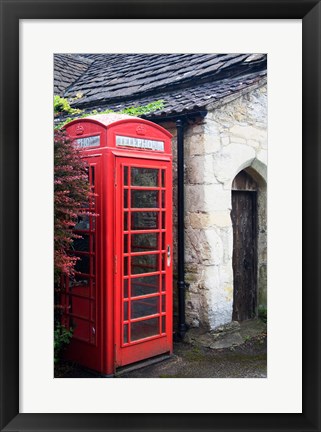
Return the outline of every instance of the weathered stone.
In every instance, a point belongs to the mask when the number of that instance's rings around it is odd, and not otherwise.
[[[199,319],[197,318],[193,318],[191,321],[190,325],[192,326],[190,327],[197,328],[201,325],[200,324]]]
[[[239,331],[241,326],[240,327],[240,323],[237,321],[232,321],[232,322],[216,328],[215,331],[211,331],[210,334],[214,336],[218,333],[223,333],[235,331]]]
[[[233,271],[232,264],[233,242],[233,231],[230,213],[231,207],[231,187],[234,177],[243,169],[252,169],[255,180],[259,184],[258,201],[258,227],[266,227],[266,218],[263,211],[266,201],[265,188],[267,155],[267,99],[266,86],[250,92],[208,113],[202,124],[186,126],[185,133],[186,176],[185,203],[186,214],[185,225],[186,280],[190,283],[186,310],[187,322],[194,327],[214,329],[232,321],[233,301]],[[258,283],[260,287],[266,285],[266,232],[258,230]],[[176,159],[176,142],[173,140],[173,152]],[[174,196],[176,200],[176,190]]]
[[[199,272],[199,265],[197,263],[191,262],[192,263],[187,263],[185,266],[185,271],[190,273],[197,274],[198,276]]]
[[[247,141],[247,145],[248,145],[255,148],[259,148],[260,144],[259,141],[250,139],[250,140]]]
[[[219,150],[220,146],[220,137],[216,130],[214,130],[213,133],[207,133],[203,135],[203,139],[204,151],[205,154],[210,153],[214,153]]]
[[[245,122],[246,120],[246,111],[244,107],[240,106],[238,112],[237,110],[234,114],[234,119],[238,122]]]
[[[186,253],[188,261],[194,260],[205,265],[217,264],[222,261],[223,255],[223,250],[221,240],[217,234],[214,229],[210,230],[205,230],[187,229],[186,233],[186,237],[187,251]]]
[[[209,218],[210,218],[209,214],[205,213],[201,213],[197,212],[198,213],[189,213],[189,218],[191,227],[195,229],[199,229],[206,228],[209,226]]]
[[[224,252],[223,261],[225,264],[229,265],[232,259],[233,247],[233,234],[232,221],[228,227],[222,227],[220,230],[220,236],[222,240],[223,244],[223,248]]]
[[[189,213],[189,223],[192,228],[199,229],[204,229],[212,227],[229,227],[231,224],[230,211],[215,211],[217,212],[203,213],[198,212],[196,213]]]
[[[231,194],[230,190],[224,190],[222,185],[203,185],[203,204],[204,208],[202,210],[207,212],[220,211],[225,211],[231,208]]]
[[[266,306],[267,304],[267,267],[265,263],[262,263],[259,267],[259,274],[260,288],[259,292],[258,305]]]
[[[246,144],[247,142],[245,138],[237,137],[232,135],[230,138],[231,145],[232,144]]]
[[[193,139],[191,138],[188,143],[189,152],[191,157],[199,155],[212,154],[216,151],[218,151],[221,145],[220,140],[220,136],[215,133],[211,134],[207,133],[202,135],[193,136]]]
[[[230,131],[231,135],[232,135],[243,138],[247,140],[255,140],[259,142],[263,142],[266,140],[267,134],[265,130],[251,126],[245,126],[235,125],[231,127]]]
[[[216,183],[216,180],[213,174],[213,155],[203,155],[201,156],[194,156],[188,161],[187,172],[188,179],[190,184]]]
[[[186,193],[185,192],[185,197],[186,205],[185,203],[186,211],[191,212],[205,211],[204,200],[204,189],[203,185],[186,185],[185,189]]]
[[[223,146],[228,145],[230,143],[230,139],[229,136],[222,136],[221,138],[221,142]]]
[[[213,226],[222,227],[227,227],[231,225],[231,221],[230,212],[229,210],[225,211],[217,211],[209,214],[210,224],[210,226],[215,225]]]
[[[196,125],[198,126],[194,126],[192,129],[192,132],[195,133],[203,133],[204,127],[201,125]]]
[[[264,164],[266,167],[267,163],[267,150],[263,150],[263,149],[259,151],[257,155],[257,160]]]
[[[186,143],[190,144],[193,143],[199,143],[202,139],[202,134],[194,134],[194,132],[191,136],[186,139]]]
[[[190,284],[194,283],[198,283],[200,277],[198,273],[192,273],[187,270],[186,269],[185,276],[185,281]]]
[[[255,157],[255,151],[253,148],[246,145],[238,144],[230,144],[222,149],[220,152],[215,153],[214,158],[214,174],[218,181],[225,183],[231,183],[237,173],[247,166],[251,165],[251,164]]]
[[[219,266],[208,266],[205,271],[204,278],[206,285],[212,284],[210,292],[209,302],[210,306],[209,317],[209,325],[211,329],[214,329],[220,325],[225,324],[231,322],[232,318],[232,300],[227,302],[226,298],[226,294],[224,290],[224,286],[229,282],[231,285],[233,280],[232,270],[230,273],[224,264]],[[231,267],[231,261],[228,267]]]
[[[218,234],[215,229],[207,229],[206,232],[206,238],[208,246],[208,249],[211,253],[211,257],[206,259],[208,264],[218,265],[222,263],[223,259],[223,253],[224,255],[222,240]]]
[[[224,287],[224,290],[226,294],[226,302],[230,302],[233,301],[233,286],[231,285],[229,285]]]
[[[244,341],[240,334],[237,331],[236,333],[232,333],[227,335],[223,338],[215,341],[209,346],[212,349],[217,349],[228,348],[228,347],[241,345]]]
[[[196,156],[203,155],[204,153],[204,148],[203,143],[195,140],[194,142],[190,142],[189,147],[190,157],[194,157]]]

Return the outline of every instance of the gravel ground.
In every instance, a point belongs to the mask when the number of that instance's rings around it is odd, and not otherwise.
[[[120,378],[144,378],[148,377],[155,378],[256,378],[266,378],[267,372],[266,335],[260,335],[249,340],[237,347],[233,347],[215,350],[209,348],[194,346],[184,343],[174,344],[174,356],[168,360],[127,373],[120,375]]]
[[[174,343],[174,355],[166,360],[138,369],[126,372],[126,369],[116,374],[115,378],[217,378],[263,378],[267,377],[267,347],[266,326],[260,326],[254,333],[253,326],[251,328],[247,327],[241,331],[243,342],[238,345],[220,349],[212,349],[206,346],[202,346],[189,338],[189,343]],[[60,378],[97,378],[97,376],[75,364],[63,362],[55,369],[55,377]]]

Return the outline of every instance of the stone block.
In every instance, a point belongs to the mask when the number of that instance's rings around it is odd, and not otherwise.
[[[223,259],[223,255],[224,253],[222,240],[215,229],[208,229],[204,231],[208,246],[207,249],[210,254],[210,256],[207,260],[208,264],[219,265],[222,263]]]
[[[190,226],[194,229],[203,229],[208,227],[209,225],[209,221],[210,217],[209,214],[205,213],[195,212],[189,214],[189,220]]]
[[[230,190],[224,190],[222,185],[203,185],[203,211],[207,212],[224,211],[231,208],[231,194]]]
[[[224,255],[223,260],[226,265],[231,265],[232,256],[233,252],[233,234],[232,221],[229,227],[222,227],[220,233],[224,247]]]
[[[230,227],[231,223],[230,212],[228,211],[214,211],[216,212],[204,213],[197,212],[195,213],[189,213],[189,223],[193,229],[205,229],[211,227]]]
[[[217,180],[223,183],[229,183],[231,184],[236,174],[245,167],[250,165],[255,157],[255,150],[251,147],[246,145],[238,144],[230,144],[214,155],[214,174]]]
[[[228,285],[224,287],[224,290],[226,294],[226,302],[230,302],[233,301],[233,287],[232,285]]]
[[[260,150],[257,155],[257,156],[252,162],[251,167],[260,174],[260,175],[265,181],[266,183],[267,179],[267,152],[263,150]],[[264,160],[265,158],[265,162],[263,159],[262,161],[259,159],[262,155]]]
[[[197,141],[196,140],[194,141],[189,143],[189,149],[190,157],[192,158],[196,156],[202,155],[204,154],[204,150],[203,143],[201,140]]]
[[[206,287],[212,294],[217,290],[219,290],[220,286],[220,273],[219,266],[215,265],[209,265],[211,266],[206,266],[204,269],[204,283]]]
[[[213,155],[203,155],[201,156],[195,156],[191,158],[187,161],[187,179],[190,184],[217,183],[217,182],[214,176],[213,169]]]
[[[252,126],[248,125],[245,126],[235,125],[230,128],[230,134],[234,136],[243,138],[247,140],[255,140],[260,142],[264,142],[266,140],[267,134],[266,130]]]
[[[198,134],[193,134],[185,141],[190,144],[192,143],[199,142],[202,140],[203,134],[197,133]]]
[[[257,157],[257,160],[264,164],[266,167],[267,165],[268,159],[268,155],[267,150],[261,149],[257,154],[256,159]]]
[[[250,139],[250,140],[247,141],[247,145],[248,145],[255,148],[259,148],[260,144],[258,141]]]
[[[219,150],[221,145],[219,136],[214,134],[206,133],[208,134],[201,135],[197,134],[192,136],[187,143],[188,149],[189,149],[189,153],[191,157],[199,155],[211,154]]]
[[[228,348],[228,347],[241,345],[244,341],[239,332],[234,332],[236,333],[230,333],[226,334],[220,338],[212,342],[209,347],[212,349],[219,349]]]
[[[210,153],[214,153],[219,150],[221,146],[221,142],[219,132],[218,134],[216,130],[211,133],[207,133],[203,135],[203,140],[204,152],[205,154]]]
[[[230,140],[231,144],[246,144],[247,142],[245,138],[238,137],[231,135]]]
[[[221,136],[221,144],[224,146],[228,145],[230,142],[230,140],[229,136]]]
[[[186,185],[185,188],[185,208],[187,212],[194,212],[205,211],[204,194],[204,185]]]
[[[197,126],[193,126],[192,129],[192,133],[195,134],[203,133],[204,131],[204,126],[202,125],[195,125]]]
[[[236,107],[236,109],[233,113],[234,118],[236,122],[244,122],[247,120],[247,116],[246,107],[241,105],[242,104],[238,104]]]
[[[191,263],[189,263],[185,265],[185,271],[190,273],[199,274],[200,270],[199,265],[197,263],[193,262]]]
[[[213,225],[219,227],[227,227],[231,226],[232,221],[231,223],[230,211],[217,211],[209,214],[209,225],[211,226]]]

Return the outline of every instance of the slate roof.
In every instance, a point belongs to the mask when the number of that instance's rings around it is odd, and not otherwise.
[[[54,94],[63,95],[66,89],[71,85],[82,75],[86,72],[88,68],[91,64],[93,60],[83,57],[70,54],[54,54]]]
[[[206,108],[226,98],[235,96],[251,87],[261,85],[266,79],[267,57],[263,54],[79,54],[74,57],[90,63],[85,72],[80,75],[59,95],[69,98],[74,98],[79,92],[83,96],[73,102],[72,106],[86,111],[112,109],[117,111],[130,106],[144,105],[159,99],[164,100],[164,108],[153,113],[153,117],[158,117],[177,114]],[[61,61],[61,56],[55,59],[55,70]],[[66,74],[72,70],[65,68]]]

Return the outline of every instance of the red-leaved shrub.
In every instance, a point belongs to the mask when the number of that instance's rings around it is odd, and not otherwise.
[[[87,168],[83,160],[81,159],[79,150],[67,136],[64,130],[55,130],[54,135],[54,278],[56,288],[59,288],[62,274],[69,276],[74,274],[74,266],[77,259],[68,252],[74,239],[79,237],[74,233],[72,229],[77,222],[77,218],[81,211],[81,206],[90,199],[91,195],[88,180]]]

